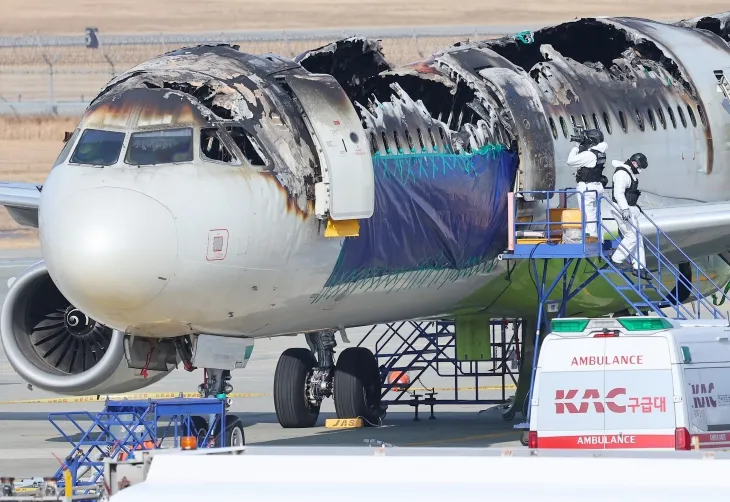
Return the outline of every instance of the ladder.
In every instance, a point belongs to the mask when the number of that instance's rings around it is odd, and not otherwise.
[[[671,308],[675,319],[699,319],[703,309],[715,319],[726,318],[711,300],[706,299],[701,287],[702,282],[724,296],[721,288],[647,215],[643,214],[654,230],[643,234],[631,221],[627,222],[630,231],[643,241],[647,263],[655,263],[649,268],[639,266],[638,277],[628,270],[621,270],[610,258],[621,244],[621,237],[604,222],[601,213],[602,205],[615,215],[622,213],[617,205],[604,195],[597,199],[597,222],[586,221],[585,212],[578,209],[545,208],[546,220],[536,222],[534,216],[527,221],[520,221],[515,212],[517,198],[524,192],[514,192],[509,194],[510,223],[509,248],[500,258],[505,259],[529,259],[537,277],[535,259],[549,260],[562,259],[566,262],[561,273],[550,286],[536,284],[539,295],[540,308],[555,303],[548,300],[557,284],[568,273],[571,263],[581,259],[589,264],[594,272],[573,289],[574,274],[569,288],[564,293],[560,307],[556,309],[561,317],[565,316],[567,302],[599,276],[606,280],[637,315],[654,314],[668,318],[663,309]],[[584,199],[584,194],[575,190],[556,190],[528,193],[539,194],[547,200],[554,195],[567,199],[572,193]],[[669,251],[679,256],[689,270],[688,274],[684,273],[664,255]],[[692,309],[681,302],[679,291],[683,289],[692,298],[696,308]],[[586,237],[586,226],[594,222],[602,239]],[[566,231],[579,230],[582,237],[575,242],[565,242]],[[626,261],[638,261],[638,250],[634,249]],[[535,232],[534,227],[543,227]],[[530,226],[530,230],[519,230]]]
[[[730,100],[730,83],[725,73],[727,70],[715,70],[714,73],[721,91],[722,91],[726,98]]]
[[[704,297],[700,281],[707,281],[707,286],[727,300],[727,294],[692,260],[679,247],[648,215],[643,215],[655,230],[643,234],[631,221],[627,222],[630,231],[643,241],[647,263],[656,262],[654,268],[639,267],[636,278],[631,271],[620,269],[609,258],[621,244],[621,237],[604,223],[601,213],[602,206],[606,206],[613,215],[622,214],[617,205],[603,195],[596,199],[597,212],[596,221],[588,221],[584,210],[567,208],[565,202],[572,195],[577,195],[581,200],[579,207],[584,208],[585,194],[573,189],[546,191],[514,192],[508,194],[508,249],[499,259],[529,260],[533,279],[537,290],[538,306],[530,386],[527,398],[526,422],[514,425],[515,429],[529,429],[530,412],[541,334],[549,334],[550,328],[547,312],[557,312],[557,317],[566,317],[568,303],[590,283],[601,276],[638,316],[654,314],[661,317],[668,317],[662,309],[671,307],[675,319],[700,319],[703,306],[714,319],[725,319],[719,309]],[[529,194],[531,200],[546,200],[544,220],[536,221],[536,215],[517,216],[517,199]],[[689,278],[664,255],[668,250],[677,253],[690,269]],[[679,292],[681,287],[695,299],[697,308],[695,313],[681,302]],[[574,286],[581,261],[588,264],[593,271]],[[563,263],[560,271],[552,281],[548,281],[548,269],[556,260]],[[601,238],[586,236],[586,225],[594,222]],[[558,301],[550,301],[550,296],[562,281],[562,293]],[[562,208],[549,208],[549,202],[555,194],[560,199]],[[634,260],[638,262],[638,251],[633,249],[626,261]],[[536,260],[543,260],[543,272],[538,274]],[[572,231],[578,233],[578,239],[565,237]],[[648,278],[642,278],[642,270]]]

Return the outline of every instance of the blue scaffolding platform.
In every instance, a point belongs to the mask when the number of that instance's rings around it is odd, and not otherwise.
[[[93,414],[87,411],[77,412],[59,412],[49,414],[49,421],[73,447],[54,476],[60,488],[65,485],[64,472],[69,469],[74,487],[78,489],[91,489],[103,480],[104,458],[133,457],[135,451],[166,447],[179,447],[181,437],[190,436],[198,437],[198,448],[225,446],[225,435],[218,432],[226,430],[226,400],[217,398],[181,398],[150,400],[106,400],[103,411]]]
[[[603,194],[596,199],[597,216],[595,221],[587,220],[585,210],[568,208],[566,202],[570,196],[575,195],[580,199],[578,208],[584,208],[585,194],[574,189],[568,190],[512,192],[508,194],[509,221],[508,249],[500,258],[507,260],[529,260],[530,271],[537,290],[537,320],[530,386],[527,399],[526,422],[515,425],[515,429],[528,429],[533,388],[541,337],[550,333],[548,310],[560,317],[566,316],[568,302],[593,281],[602,277],[637,315],[653,315],[669,317],[662,309],[670,309],[675,319],[700,319],[703,308],[714,318],[725,318],[713,303],[704,298],[699,284],[703,281],[725,296],[720,289],[647,214],[642,215],[654,228],[654,232],[642,234],[639,228],[630,221],[626,222],[629,228],[644,245],[646,262],[653,262],[650,268],[639,266],[635,274],[618,268],[609,257],[620,245],[621,237],[606,225],[602,216],[602,208],[608,208],[613,215],[621,215],[621,209]],[[544,201],[544,219],[538,219],[539,214],[518,217],[517,199],[526,196],[534,200]],[[682,261],[689,267],[690,273],[684,272],[668,260],[661,250],[662,246],[682,257]],[[696,309],[690,309],[679,300],[681,287],[696,301]],[[598,237],[589,237],[585,230],[589,224],[595,224]],[[630,260],[639,263],[638,251],[625,249]],[[556,195],[560,206],[551,208],[549,201]],[[560,288],[559,300],[549,300],[556,288]],[[585,275],[589,269],[589,277],[576,281],[579,270]],[[548,269],[560,271],[549,280]],[[542,261],[542,267],[539,271],[537,261]]]
[[[491,319],[487,328],[489,339],[486,350],[470,354],[467,348],[461,346],[454,321],[414,320],[373,326],[357,346],[361,346],[376,337],[374,352],[381,374],[381,402],[387,406],[398,405],[413,406],[415,413],[414,420],[418,420],[418,406],[430,406],[430,420],[435,418],[433,409],[435,405],[489,404],[508,404],[507,389],[512,385],[516,386],[521,347],[519,334],[521,323],[519,319]],[[444,382],[448,387],[429,386],[423,383],[422,378]],[[501,389],[500,397],[487,397],[486,391],[493,391]]]

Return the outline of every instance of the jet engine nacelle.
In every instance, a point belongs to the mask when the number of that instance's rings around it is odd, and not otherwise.
[[[0,320],[0,334],[7,359],[16,372],[25,380],[34,386],[57,394],[72,395],[101,394],[130,392],[147,386],[160,380],[170,372],[164,371],[148,371],[147,379],[140,375],[140,369],[130,368],[125,355],[124,333],[96,322],[77,309],[62,295],[51,278],[44,262],[39,262],[22,273],[12,284],[2,308]]]

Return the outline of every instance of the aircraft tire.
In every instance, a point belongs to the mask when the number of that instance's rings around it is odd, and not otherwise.
[[[376,359],[371,351],[363,347],[350,347],[341,352],[337,360],[334,379],[334,401],[337,417],[342,419],[351,418],[363,418],[366,425],[379,425],[382,413],[380,405],[381,393],[381,378]]]
[[[228,415],[227,413],[226,418],[225,443],[225,447],[240,446],[245,446],[245,436],[242,423],[239,417],[235,415]],[[221,447],[220,434],[216,441],[216,447]]]
[[[306,428],[314,426],[319,416],[320,407],[311,405],[306,396],[307,378],[309,374],[316,365],[316,359],[310,350],[305,348],[289,348],[282,353],[277,364],[274,379],[274,402],[277,419],[283,428]]]
[[[520,442],[522,446],[529,446],[529,431],[523,431],[520,436]]]

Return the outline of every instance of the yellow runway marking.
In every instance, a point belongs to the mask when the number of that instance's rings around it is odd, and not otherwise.
[[[17,404],[58,404],[92,402],[103,402],[108,398],[113,400],[132,399],[164,399],[184,397],[185,398],[200,398],[199,394],[195,392],[158,392],[156,393],[139,393],[112,395],[71,396],[65,397],[31,399],[25,400],[16,400],[0,401],[0,405]],[[227,396],[231,398],[245,398],[271,396],[271,393],[232,393]],[[501,390],[502,386],[483,386],[475,387],[462,387],[458,388],[459,392],[479,390]],[[436,392],[455,391],[454,387],[437,387],[433,388]],[[411,387],[409,391],[423,392],[432,390],[431,388],[417,387]],[[506,385],[504,390],[512,390],[516,389],[516,385]]]

